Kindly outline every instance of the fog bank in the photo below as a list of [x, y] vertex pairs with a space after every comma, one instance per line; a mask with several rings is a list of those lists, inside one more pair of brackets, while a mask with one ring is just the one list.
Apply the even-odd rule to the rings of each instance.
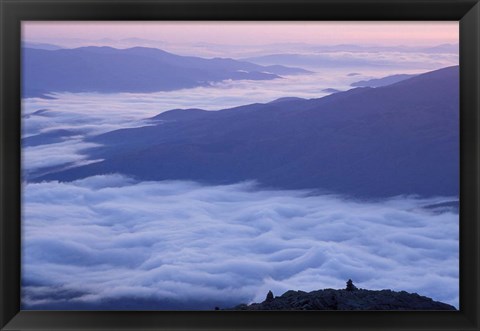
[[136, 308], [151, 309], [168, 306], [168, 302], [197, 304], [194, 309], [211, 309], [218, 304], [223, 306], [262, 301], [269, 289], [278, 295], [290, 289], [308, 291], [326, 288], [342, 288], [350, 277], [360, 288], [402, 290], [419, 293], [458, 307], [458, 212], [449, 208], [422, 208], [430, 205], [451, 200], [447, 198], [419, 199], [412, 196], [379, 201], [358, 201], [330, 195], [315, 195], [315, 192], [258, 190], [253, 182], [222, 186], [203, 186], [197, 183], [180, 181], [140, 182], [118, 175], [92, 177], [70, 183], [48, 182], [24, 185], [23, 218], [23, 307], [27, 309], [43, 309], [59, 304], [69, 309], [91, 307], [107, 309], [120, 307], [117, 302], [137, 303]]

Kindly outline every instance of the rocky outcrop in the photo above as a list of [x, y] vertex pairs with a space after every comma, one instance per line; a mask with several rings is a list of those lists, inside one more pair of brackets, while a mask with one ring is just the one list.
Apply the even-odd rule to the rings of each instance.
[[346, 289], [339, 290], [331, 289], [325, 289], [311, 292], [295, 291], [288, 291], [281, 296], [273, 297], [269, 293], [266, 300], [260, 303], [254, 303], [249, 305], [243, 304], [226, 310], [456, 310], [456, 308], [450, 305], [441, 302], [435, 301], [430, 298], [413, 293], [408, 293], [404, 291], [398, 292], [390, 290], [375, 290], [357, 289], [351, 282]]

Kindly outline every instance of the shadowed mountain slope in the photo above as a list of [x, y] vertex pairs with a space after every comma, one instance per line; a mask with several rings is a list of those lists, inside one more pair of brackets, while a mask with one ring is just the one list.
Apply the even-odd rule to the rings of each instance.
[[350, 85], [350, 86], [355, 87], [378, 87], [390, 85], [416, 76], [417, 75], [401, 74], [396, 74], [398, 75], [385, 76], [387, 77], [366, 80], [358, 81], [351, 84]]
[[113, 131], [96, 137], [91, 140], [105, 146], [89, 151], [91, 159], [104, 159], [104, 161], [47, 175], [32, 180], [53, 179], [67, 181], [98, 174], [121, 173], [143, 180], [193, 180], [211, 184], [222, 184], [254, 179], [266, 187], [289, 189], [314, 189], [366, 198], [386, 197], [404, 194], [458, 196], [459, 156], [459, 68], [455, 66], [427, 73], [388, 86], [376, 88], [359, 88], [318, 99], [289, 99], [263, 104], [253, 104], [214, 112], [195, 109], [166, 112], [154, 117], [154, 126]]

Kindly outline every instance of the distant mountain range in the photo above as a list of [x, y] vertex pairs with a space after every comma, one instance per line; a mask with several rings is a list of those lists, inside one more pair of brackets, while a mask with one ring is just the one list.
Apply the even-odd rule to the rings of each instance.
[[425, 46], [369, 46], [349, 44], [326, 46], [318, 46], [314, 48], [317, 52], [386, 52], [391, 52], [414, 53], [459, 53], [459, 43], [450, 44], [446, 43], [441, 45], [423, 47]]
[[[319, 53], [345, 52], [356, 53], [394, 52], [409, 53], [442, 54], [458, 54], [459, 50], [459, 43], [449, 44], [447, 43], [434, 46], [403, 46], [399, 45], [395, 46], [370, 46], [350, 44], [326, 45], [318, 45], [298, 42], [292, 43], [276, 43], [264, 45], [265, 49], [262, 55], [268, 55], [271, 51], [276, 50], [301, 51], [299, 52], [310, 53], [314, 52]], [[45, 49], [52, 50], [50, 49], [72, 48], [81, 47], [87, 44], [94, 46], [105, 46], [117, 48], [128, 48], [137, 46], [162, 49], [179, 47], [174, 43], [170, 43], [165, 41], [133, 37], [131, 38], [114, 39], [110, 38], [93, 39], [69, 38], [67, 45], [57, 40], [53, 43], [23, 42], [23, 47]], [[190, 44], [197, 51], [200, 49], [207, 49], [211, 52], [221, 54], [229, 50], [234, 49], [237, 54], [248, 53], [249, 45], [224, 45], [215, 43], [203, 42], [198, 42]], [[256, 53], [258, 57], [258, 47], [251, 53]]]
[[[433, 69], [441, 66], [444, 62], [440, 61], [436, 54], [441, 54], [451, 56], [457, 56], [459, 52], [459, 44], [442, 44], [432, 47], [390, 46], [333, 45], [315, 46], [305, 47], [303, 52], [299, 52], [292, 49], [278, 47], [283, 52], [273, 52], [256, 56], [244, 57], [243, 60], [262, 65], [275, 64], [279, 64], [291, 66], [301, 66], [307, 68], [322, 68], [326, 69], [337, 68], [351, 68], [357, 70], [364, 67], [369, 68], [378, 68], [382, 67], [389, 68], [402, 68]], [[413, 54], [421, 54], [420, 59], [426, 56], [432, 58], [429, 61], [421, 60]], [[402, 53], [402, 60], [398, 61], [399, 53]]]
[[93, 137], [92, 141], [104, 146], [87, 151], [91, 159], [104, 159], [100, 162], [30, 178], [34, 181], [47, 180], [69, 181], [93, 175], [112, 173], [122, 173], [143, 180], [193, 180], [210, 184], [225, 184], [248, 180], [254, 180], [264, 187], [284, 189], [315, 189], [363, 198], [385, 197], [406, 194], [426, 196], [458, 196], [459, 158], [459, 67], [455, 66], [426, 73], [388, 86], [376, 88], [358, 88], [316, 99], [287, 98], [264, 104], [253, 104], [217, 111], [194, 109], [168, 111], [152, 118], [152, 126], [119, 130]]
[[53, 44], [43, 43], [38, 43], [26, 42], [22, 42], [22, 47], [25, 48], [39, 49], [48, 50], [55, 50], [62, 49], [62, 47]]
[[228, 79], [235, 80], [267, 80], [279, 78], [283, 75], [308, 74], [307, 70], [276, 65], [264, 66], [242, 61], [225, 58], [206, 59], [197, 57], [175, 55], [159, 49], [139, 47], [124, 49], [117, 49], [109, 47], [84, 47], [73, 49], [44, 49], [24, 47], [22, 52], [23, 70], [23, 97], [42, 97], [51, 92], [148, 92], [165, 91], [202, 86]]
[[325, 88], [327, 89], [323, 89], [322, 92], [329, 93], [334, 93], [341, 92], [340, 90], [333, 88]]

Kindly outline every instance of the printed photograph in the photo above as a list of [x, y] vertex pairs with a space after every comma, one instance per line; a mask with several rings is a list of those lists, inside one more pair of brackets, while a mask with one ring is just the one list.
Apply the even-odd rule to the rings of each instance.
[[281, 310], [459, 310], [459, 22], [430, 22], [174, 21], [22, 21], [22, 108], [21, 112], [22, 210], [21, 310], [217, 310], [222, 311]]

